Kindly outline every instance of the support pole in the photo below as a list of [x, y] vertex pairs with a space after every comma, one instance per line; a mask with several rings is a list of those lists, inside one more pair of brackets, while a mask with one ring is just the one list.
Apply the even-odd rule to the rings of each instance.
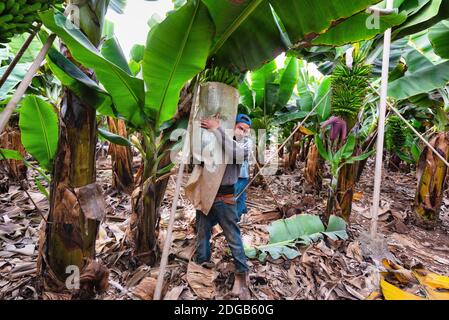
[[[397, 108], [394, 107], [391, 103], [387, 102], [387, 105], [407, 126], [428, 148], [448, 167], [449, 167], [449, 162], [425, 139], [423, 135], [418, 132], [402, 115]], [[373, 91], [379, 95], [380, 95], [378, 91], [373, 87], [372, 86]]]
[[[380, 192], [382, 173], [384, 144], [385, 126], [385, 118], [387, 102], [389, 68], [389, 64], [391, 44], [392, 29], [385, 30], [384, 39], [383, 56], [382, 75], [381, 90], [379, 114], [378, 132], [376, 150], [376, 158], [375, 175], [373, 196], [373, 200], [371, 210], [371, 238], [375, 239], [377, 234], [378, 224], [378, 214], [380, 202]], [[393, 9], [393, 0], [387, 0], [387, 10]]]
[[180, 195], [180, 191], [184, 173], [185, 165], [187, 163], [190, 152], [190, 130], [194, 116], [194, 112], [196, 107], [197, 94], [199, 89], [198, 78], [196, 80], [197, 82], [194, 88], [194, 92], [191, 110], [191, 114], [186, 134], [186, 139], [183, 146], [180, 165], [177, 176], [174, 197], [171, 209], [167, 230], [167, 234], [165, 239], [157, 281], [155, 290], [153, 300], [160, 300], [162, 292], [164, 280], [165, 272], [167, 266], [169, 253], [172, 243], [172, 237], [178, 201]]
[[22, 98], [31, 83], [32, 80], [39, 69], [54, 41], [57, 35], [53, 34], [49, 36], [47, 41], [39, 53], [22, 81], [11, 99], [8, 103], [4, 110], [0, 115], [0, 133], [2, 133], [6, 126], [13, 112]]

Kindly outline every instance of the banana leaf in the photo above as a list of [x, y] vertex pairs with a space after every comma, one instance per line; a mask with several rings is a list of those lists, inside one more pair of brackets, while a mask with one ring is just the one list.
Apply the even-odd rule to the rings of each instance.
[[268, 229], [270, 235], [268, 244], [264, 246], [257, 246], [250, 248], [245, 248], [245, 252], [249, 258], [254, 258], [258, 257], [263, 263], [269, 254], [273, 259], [277, 259], [283, 256], [289, 259], [293, 259], [301, 254], [295, 244], [308, 245], [326, 236], [334, 240], [349, 238], [346, 231], [346, 222], [342, 219], [333, 215], [330, 217], [328, 227], [325, 228], [318, 215], [303, 214], [296, 215], [286, 219], [277, 220], [270, 225]]
[[[449, 0], [431, 0], [424, 6], [412, 15], [410, 15], [405, 23], [393, 29], [393, 33], [392, 35], [393, 39], [398, 39], [403, 38], [407, 36], [412, 35], [427, 29], [431, 27], [436, 24], [442, 20], [449, 18]], [[408, 1], [409, 3], [413, 3], [412, 1]], [[415, 6], [418, 2], [414, 2]], [[408, 3], [405, 1], [404, 5]]]
[[259, 69], [251, 73], [250, 75], [252, 83], [252, 89], [255, 94], [255, 102], [256, 106], [263, 106], [265, 102], [266, 98], [266, 94], [267, 84], [275, 82], [276, 78], [277, 67], [276, 62], [273, 60], [263, 66]]
[[437, 54], [442, 58], [449, 59], [449, 20], [444, 20], [432, 27], [429, 31], [429, 38], [431, 42], [435, 52]]
[[18, 151], [9, 149], [0, 148], [0, 160], [23, 160], [23, 156]]
[[[418, 6], [410, 7], [409, 1], [404, 3], [404, 9], [407, 11], [408, 17], [407, 21], [399, 27], [394, 30], [392, 36], [394, 38], [402, 33], [402, 38], [405, 34], [405, 30], [417, 30], [416, 27], [425, 22], [428, 21], [438, 15], [439, 10], [443, 0], [438, 0], [422, 1], [418, 1]], [[409, 10], [413, 8], [413, 13]]]
[[101, 52], [102, 56], [117, 66], [130, 75], [131, 75], [131, 71], [122, 49], [119, 43], [115, 37], [111, 37], [105, 41], [101, 48]]
[[144, 57], [143, 75], [147, 88], [145, 103], [145, 113], [159, 126], [165, 121], [170, 120], [176, 111], [180, 92], [185, 83], [194, 77], [205, 68], [206, 63], [214, 32], [214, 27], [206, 8], [200, 0], [189, 2], [181, 8], [168, 16], [164, 21], [151, 29], [148, 36]]
[[449, 62], [445, 62], [437, 65], [431, 66], [400, 78], [394, 81], [389, 84], [388, 95], [390, 97], [400, 100], [406, 99], [422, 93], [427, 93], [446, 86], [449, 81]]
[[279, 85], [280, 85], [277, 104], [282, 109], [289, 101], [293, 93], [295, 87], [298, 81], [298, 60], [294, 57], [288, 57], [285, 62], [285, 68], [281, 71], [280, 76]]
[[102, 115], [114, 117], [115, 113], [110, 95], [106, 92], [94, 81], [83, 72], [74, 64], [54, 48], [51, 47], [47, 55], [47, 62], [54, 75], [60, 80], [62, 85], [68, 88], [82, 101], [92, 107], [93, 107]]
[[[284, 40], [287, 36], [294, 48], [309, 44], [321, 35], [331, 31], [346, 20], [352, 21], [335, 31], [328, 42], [333, 45], [358, 41], [362, 39], [367, 39], [384, 32], [385, 28], [394, 25], [402, 19], [395, 15], [380, 17], [381, 23], [381, 29], [371, 30], [366, 27], [366, 8], [381, 1], [371, 0], [349, 1], [339, 0], [265, 0], [228, 1], [203, 0], [209, 10], [217, 30], [211, 52], [211, 56], [218, 65], [234, 68], [242, 71], [258, 69], [264, 63], [271, 60], [278, 55], [289, 48]], [[280, 23], [284, 28], [279, 28]]]
[[319, 118], [319, 122], [322, 122], [328, 119], [331, 113], [331, 96], [332, 98], [331, 91], [332, 90], [331, 83], [331, 77], [325, 77], [322, 81], [315, 95], [313, 103], [314, 107], [316, 107], [316, 112]]
[[350, 43], [358, 42], [371, 39], [380, 33], [380, 30], [385, 30], [397, 25], [399, 25], [406, 21], [407, 17], [405, 13], [395, 14], [382, 17], [379, 22], [379, 28], [369, 28], [366, 26], [367, 22], [370, 17], [370, 13], [363, 12], [342, 22], [312, 41], [312, 45], [324, 45], [341, 46]]
[[132, 143], [127, 139], [119, 135], [113, 133], [105, 129], [99, 128], [98, 129], [99, 136], [100, 136], [104, 139], [114, 144], [121, 146], [131, 147], [132, 145]]
[[21, 137], [22, 143], [28, 153], [29, 153], [39, 162], [40, 166], [50, 171], [53, 165], [53, 160], [56, 153], [59, 138], [58, 117], [56, 112], [52, 105], [41, 98], [33, 95], [28, 95], [22, 101], [20, 107], [19, 126], [21, 133]]
[[[3, 85], [0, 89], [0, 101], [5, 99], [10, 92], [22, 81], [26, 74], [31, 64], [29, 63], [21, 63], [17, 65], [16, 66]], [[0, 68], [0, 77], [2, 76], [8, 67], [9, 66], [5, 66]]]
[[140, 79], [135, 78], [131, 76], [116, 65], [105, 58], [80, 30], [73, 25], [63, 14], [47, 11], [40, 14], [42, 20], [46, 27], [58, 35], [69, 49], [73, 58], [86, 67], [93, 69], [97, 78], [111, 96], [114, 104], [118, 112], [132, 124], [139, 127], [144, 125], [143, 109], [145, 92], [144, 91], [144, 82]]

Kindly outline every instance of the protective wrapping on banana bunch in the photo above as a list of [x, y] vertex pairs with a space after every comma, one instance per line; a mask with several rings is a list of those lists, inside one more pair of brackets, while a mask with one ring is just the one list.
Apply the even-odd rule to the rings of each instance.
[[199, 99], [198, 106], [194, 110], [193, 124], [190, 129], [191, 145], [191, 153], [195, 167], [187, 184], [186, 189], [186, 195], [196, 208], [207, 215], [213, 204], [217, 192], [220, 186], [226, 167], [221, 145], [214, 134], [207, 130], [201, 128], [200, 122], [202, 118], [213, 117], [220, 117], [220, 125], [227, 134], [233, 134], [239, 101], [239, 93], [237, 89], [231, 86], [217, 82], [206, 82], [200, 86]]

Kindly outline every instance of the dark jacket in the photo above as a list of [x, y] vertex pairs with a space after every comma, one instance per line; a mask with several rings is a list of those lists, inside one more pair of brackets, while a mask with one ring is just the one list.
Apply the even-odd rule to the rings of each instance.
[[224, 160], [227, 165], [221, 184], [221, 186], [233, 186], [238, 180], [239, 175], [242, 164], [244, 161], [249, 159], [250, 147], [251, 144], [243, 142], [245, 141], [238, 142], [225, 133], [223, 129], [220, 127], [216, 130], [212, 131], [215, 135], [217, 139], [219, 144], [221, 144], [224, 156]]

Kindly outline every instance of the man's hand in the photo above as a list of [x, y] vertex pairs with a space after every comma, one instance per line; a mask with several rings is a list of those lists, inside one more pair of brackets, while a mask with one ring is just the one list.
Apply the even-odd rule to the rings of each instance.
[[205, 118], [201, 119], [201, 127], [208, 130], [215, 130], [219, 128], [220, 126], [220, 119], [217, 117], [214, 117], [210, 118]]

